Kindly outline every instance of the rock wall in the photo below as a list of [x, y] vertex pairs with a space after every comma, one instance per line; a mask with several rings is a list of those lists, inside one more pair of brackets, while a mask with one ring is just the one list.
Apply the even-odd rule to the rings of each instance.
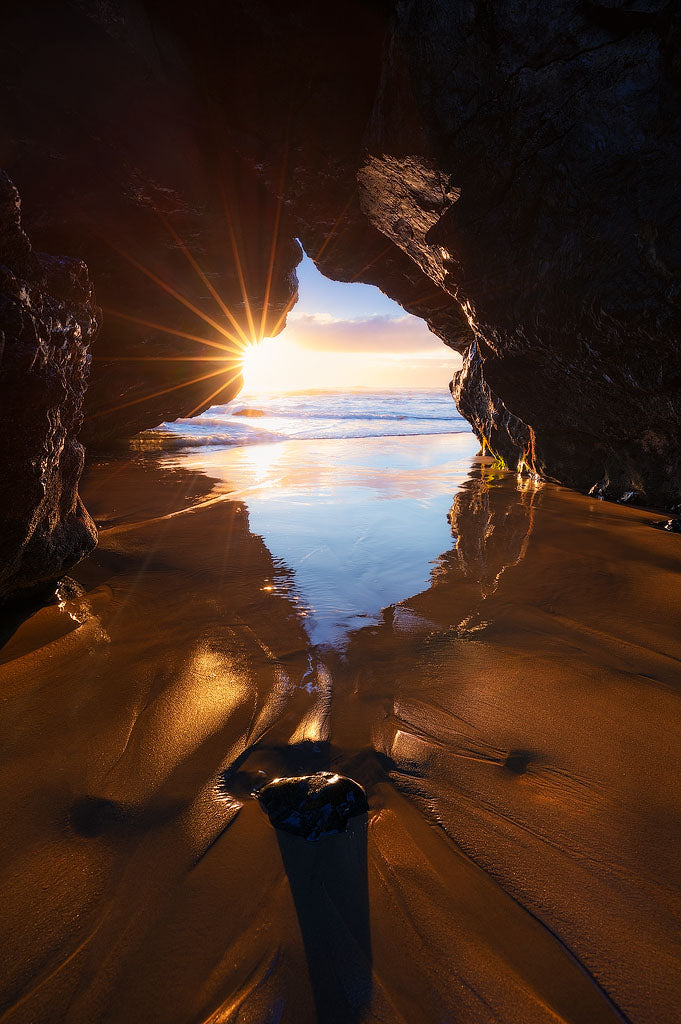
[[[228, 144], [211, 96], [203, 89], [201, 57], [186, 48], [194, 13], [182, 5], [184, 24], [168, 27], [163, 6], [134, 0], [51, 2], [11, 0], [3, 6], [3, 31], [0, 40], [0, 160], [22, 192], [28, 232], [38, 247], [85, 260], [96, 286], [103, 320], [93, 358], [83, 442], [98, 446], [204, 408], [211, 402], [228, 401], [240, 390], [239, 352], [254, 335], [278, 333], [296, 297], [295, 269], [301, 254], [280, 204]], [[234, 96], [242, 94], [246, 83], [240, 82]]]
[[451, 385], [454, 398], [479, 435], [509, 465], [583, 489], [672, 508], [680, 502], [681, 200], [676, 178], [681, 156], [681, 12], [664, 0], [448, 3], [443, 0], [345, 0], [341, 3], [197, 0], [190, 11], [178, 0], [73, 0], [57, 6], [33, 1], [10, 4], [0, 62], [10, 128], [0, 153], [35, 210], [31, 228], [40, 245], [87, 259], [105, 312], [95, 360], [86, 436], [91, 441], [108, 440], [202, 408], [229, 373], [209, 377], [211, 345], [229, 335], [226, 358], [236, 377], [217, 393], [225, 401], [240, 387], [231, 344], [280, 330], [295, 296], [296, 237], [328, 276], [377, 284], [465, 358]]
[[19, 194], [8, 177], [0, 171], [0, 466], [0, 518], [0, 602], [15, 592], [28, 592], [51, 582], [91, 550], [96, 542], [96, 530], [80, 499], [77, 488], [84, 461], [84, 448], [77, 442], [90, 359], [89, 348], [99, 322], [86, 267], [81, 261], [53, 257], [34, 252], [20, 225]]
[[[513, 469], [519, 463], [540, 475], [614, 498], [635, 492], [641, 500], [670, 506], [681, 499], [679, 464], [681, 303], [681, 205], [674, 179], [681, 152], [680, 20], [677, 6], [652, 1], [642, 3], [461, 5], [415, 2], [400, 7], [384, 66], [384, 82], [367, 143], [365, 207], [372, 222], [398, 242], [393, 216], [423, 225], [417, 237], [401, 244], [463, 306], [475, 337], [452, 389], [460, 409]], [[419, 126], [428, 142], [416, 167], [435, 166], [453, 201], [427, 225], [428, 191], [403, 154], [416, 148], [383, 127], [395, 122], [402, 103], [396, 82], [409, 81]]]
[[[675, 178], [681, 157], [681, 15], [677, 7], [657, 0], [497, 4], [410, 0], [389, 4], [347, 2], [329, 9], [303, 3], [237, 2], [221, 17], [209, 3], [214, 43], [197, 21], [191, 46], [206, 57], [208, 77], [233, 146], [273, 192], [283, 195], [296, 234], [322, 271], [333, 278], [371, 282], [424, 319], [444, 342], [464, 354], [464, 366], [451, 383], [454, 398], [482, 440], [510, 466], [599, 494], [671, 507], [681, 501], [679, 430], [681, 423], [681, 198]], [[266, 68], [255, 97], [247, 93], [236, 107], [227, 102], [245, 65]], [[211, 49], [227, 39], [230, 59], [221, 64]], [[279, 181], [276, 168], [288, 157], [290, 177]], [[296, 95], [292, 114], [281, 83]]]

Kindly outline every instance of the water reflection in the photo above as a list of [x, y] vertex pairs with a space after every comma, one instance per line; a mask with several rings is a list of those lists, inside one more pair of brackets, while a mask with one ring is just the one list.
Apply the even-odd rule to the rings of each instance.
[[[535, 513], [542, 499], [543, 486], [540, 482], [515, 479], [487, 461], [478, 459], [471, 468], [468, 477], [455, 495], [448, 516], [454, 545], [440, 556], [431, 576], [432, 586], [437, 587], [458, 580], [459, 584], [449, 603], [452, 621], [448, 624], [462, 636], [477, 632], [487, 626], [486, 603], [497, 591], [507, 569], [519, 564], [525, 556], [534, 527]], [[405, 621], [403, 612], [396, 621]]]
[[344, 648], [350, 631], [380, 620], [381, 609], [427, 587], [434, 561], [451, 542], [445, 514], [452, 495], [465, 481], [477, 443], [470, 433], [432, 437], [371, 438], [277, 443], [175, 457], [167, 463], [205, 471], [219, 480], [218, 489], [242, 495], [248, 509], [251, 532], [262, 536], [276, 563], [288, 566], [293, 575], [308, 635], [314, 646]]
[[[515, 489], [508, 486], [508, 476], [494, 467], [481, 464], [473, 469], [454, 498], [448, 517], [455, 543], [454, 551], [458, 565], [464, 577], [477, 583], [483, 599], [495, 591], [505, 570], [513, 565], [517, 565], [525, 555], [533, 527], [535, 509], [541, 497], [541, 483], [530, 481], [527, 486]], [[452, 562], [452, 555], [444, 554], [439, 563], [444, 566]]]

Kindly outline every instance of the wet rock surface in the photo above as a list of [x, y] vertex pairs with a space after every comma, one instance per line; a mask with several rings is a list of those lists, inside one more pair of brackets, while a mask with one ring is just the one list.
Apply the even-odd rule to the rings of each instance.
[[0, 602], [10, 597], [32, 599], [94, 547], [97, 531], [78, 494], [78, 484], [84, 461], [84, 451], [78, 439], [90, 360], [89, 347], [98, 327], [98, 313], [85, 264], [78, 260], [59, 258], [35, 252], [21, 227], [19, 194], [7, 175], [0, 171], [0, 465]]
[[657, 529], [672, 533], [681, 533], [681, 519], [675, 518], [664, 521], [659, 521], [651, 524]]
[[277, 779], [257, 791], [257, 797], [274, 827], [312, 842], [331, 835], [345, 832], [351, 819], [369, 812], [365, 790], [350, 778], [330, 772], [318, 772], [312, 775]]

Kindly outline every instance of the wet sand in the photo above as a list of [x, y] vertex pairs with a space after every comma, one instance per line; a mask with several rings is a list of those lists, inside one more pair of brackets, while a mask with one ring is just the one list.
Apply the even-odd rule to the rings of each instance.
[[[342, 1022], [549, 1022], [671, 1024], [681, 1019], [681, 790], [678, 773], [681, 744], [681, 538], [649, 528], [655, 516], [502, 474], [454, 439], [448, 473], [442, 469], [442, 439], [288, 442], [269, 452], [121, 457], [89, 467], [82, 493], [101, 530], [99, 549], [77, 569], [60, 605], [43, 609], [16, 628], [0, 651], [2, 790], [0, 817], [1, 1020], [18, 1024]], [[312, 844], [274, 831], [251, 792], [272, 777], [332, 767], [366, 785], [371, 813], [345, 834]], [[360, 581], [324, 605], [324, 564], [328, 591], [350, 577]], [[346, 555], [350, 535], [366, 536], [365, 549]], [[291, 523], [275, 531], [286, 496]], [[318, 554], [306, 560], [301, 532]], [[427, 518], [409, 520], [410, 500]]]

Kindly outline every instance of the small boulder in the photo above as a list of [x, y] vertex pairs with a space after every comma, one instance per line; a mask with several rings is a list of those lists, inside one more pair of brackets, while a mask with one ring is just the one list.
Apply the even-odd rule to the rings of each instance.
[[368, 804], [365, 790], [350, 778], [330, 772], [319, 772], [312, 775], [276, 779], [258, 791], [257, 796], [274, 827], [310, 841], [316, 841], [327, 836], [345, 832], [350, 819], [368, 812]]
[[673, 518], [666, 521], [658, 521], [652, 524], [655, 528], [669, 532], [677, 533], [681, 533], [681, 519], [677, 518]]

